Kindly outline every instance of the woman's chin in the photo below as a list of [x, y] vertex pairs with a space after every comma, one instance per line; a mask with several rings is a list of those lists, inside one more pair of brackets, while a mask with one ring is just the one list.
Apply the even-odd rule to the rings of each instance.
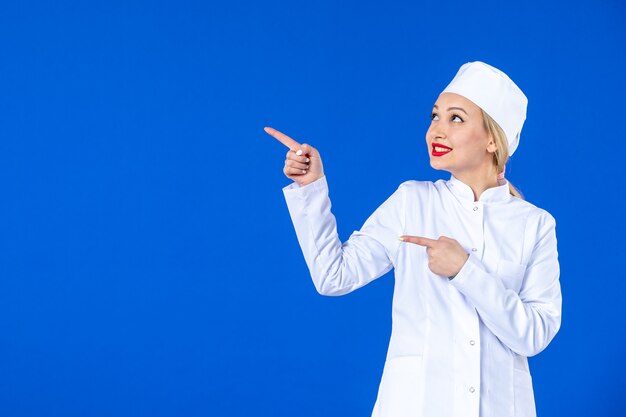
[[446, 164], [442, 163], [441, 161], [436, 158], [438, 157], [433, 157], [431, 156], [430, 160], [430, 164], [433, 169], [438, 170], [447, 170], [446, 168]]

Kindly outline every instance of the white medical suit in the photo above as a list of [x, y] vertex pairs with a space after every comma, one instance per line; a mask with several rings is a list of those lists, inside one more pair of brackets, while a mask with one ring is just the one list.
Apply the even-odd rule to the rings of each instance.
[[[454, 177], [447, 181], [426, 182], [406, 181], [368, 218], [363, 227], [342, 244], [338, 238], [335, 218], [332, 213], [326, 177], [304, 186], [293, 183], [283, 190], [296, 233], [315, 286], [323, 295], [342, 295], [358, 289], [394, 268], [395, 276], [392, 316], [392, 331], [385, 365], [372, 417], [535, 417], [534, 396], [527, 358], [540, 352], [549, 344], [559, 329], [561, 320], [561, 295], [554, 219], [549, 213], [509, 194], [507, 183], [488, 189], [475, 202], [471, 188]], [[469, 254], [468, 260], [453, 280], [430, 272], [425, 248], [398, 240], [399, 235], [423, 236], [434, 239], [444, 236], [456, 239]]]

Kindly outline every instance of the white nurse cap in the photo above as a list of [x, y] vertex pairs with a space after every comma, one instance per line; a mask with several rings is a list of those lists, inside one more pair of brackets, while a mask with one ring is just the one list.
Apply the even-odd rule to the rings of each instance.
[[502, 129], [507, 136], [509, 155], [512, 155], [518, 146], [521, 130], [526, 117], [526, 112], [528, 100], [524, 94], [508, 76], [496, 68], [482, 62], [468, 62], [461, 67], [452, 81], [442, 92], [456, 93], [468, 99], [485, 111]]

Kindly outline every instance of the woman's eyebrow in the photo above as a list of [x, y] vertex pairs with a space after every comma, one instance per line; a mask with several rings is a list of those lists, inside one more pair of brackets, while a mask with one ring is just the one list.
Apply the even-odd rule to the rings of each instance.
[[467, 113], [463, 108], [457, 107], [450, 107], [446, 110], [450, 111], [453, 110], [457, 110], [461, 111], [467, 115]]
[[[461, 111], [467, 115], [469, 114], [462, 108], [460, 107], [450, 107], [446, 110], [448, 111], [457, 110]], [[433, 108], [438, 110], [439, 109], [437, 105], [434, 105]]]

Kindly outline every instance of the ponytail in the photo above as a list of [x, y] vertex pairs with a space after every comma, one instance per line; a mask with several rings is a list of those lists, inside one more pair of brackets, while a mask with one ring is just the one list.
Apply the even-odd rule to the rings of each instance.
[[509, 193], [513, 196], [521, 199], [524, 200], [524, 196], [523, 195], [511, 182], [507, 180], [509, 188]]
[[[508, 149], [508, 142], [505, 133], [501, 128], [485, 111], [481, 109], [483, 117], [484, 127], [487, 132], [494, 138], [497, 148], [494, 154], [494, 162], [498, 174], [502, 174], [505, 170], [506, 164], [509, 158]], [[509, 193], [513, 196], [524, 200], [524, 198], [521, 192], [507, 180], [509, 187]]]

